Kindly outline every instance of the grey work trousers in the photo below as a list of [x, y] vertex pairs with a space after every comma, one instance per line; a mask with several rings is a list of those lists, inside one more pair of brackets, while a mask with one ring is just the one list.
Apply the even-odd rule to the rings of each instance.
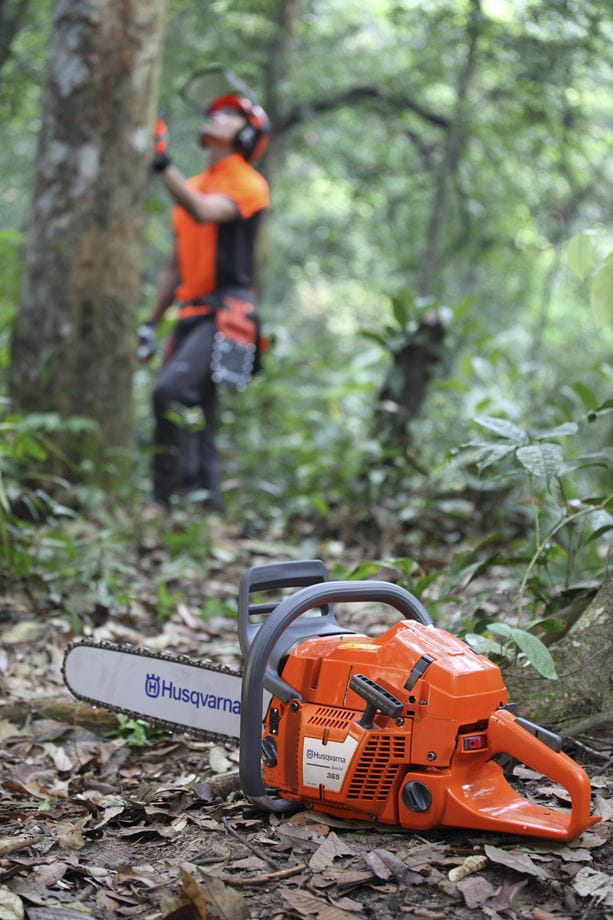
[[[218, 417], [218, 402], [217, 387], [211, 376], [211, 357], [215, 328], [214, 315], [180, 321], [175, 328], [170, 354], [160, 373], [153, 392], [153, 405], [155, 424], [153, 465], [153, 487], [155, 500], [167, 504], [172, 494], [185, 494], [198, 490], [207, 490], [209, 500], [218, 501], [221, 475], [216, 440]], [[203, 410], [204, 426], [194, 431], [170, 416], [175, 413], [182, 414], [183, 408], [199, 407]]]

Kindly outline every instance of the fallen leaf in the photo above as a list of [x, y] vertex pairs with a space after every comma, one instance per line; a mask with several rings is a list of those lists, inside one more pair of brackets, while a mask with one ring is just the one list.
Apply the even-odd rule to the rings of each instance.
[[355, 851], [342, 840], [335, 832], [331, 832], [324, 839], [309, 861], [309, 865], [312, 870], [317, 872], [328, 867], [333, 864], [335, 859], [344, 856], [350, 856], [355, 855]]
[[418, 908], [413, 911], [411, 915], [405, 915], [408, 917], [412, 917], [419, 918], [419, 920], [446, 920], [448, 915], [446, 913], [439, 911], [433, 911], [427, 908]]
[[314, 916], [319, 920], [353, 920], [358, 920], [358, 915], [336, 907], [323, 900], [305, 892], [295, 890], [287, 889], [282, 892], [283, 896], [289, 903], [294, 910], [304, 916]]
[[21, 620], [12, 627], [4, 632], [2, 639], [4, 645], [14, 645], [34, 642], [44, 634], [47, 630], [47, 626], [44, 622], [36, 621]]
[[331, 905], [339, 909], [351, 912], [355, 912], [359, 914], [364, 912], [364, 905], [360, 902], [347, 896], [335, 897], [329, 896]]
[[534, 780], [540, 780], [543, 778], [543, 774], [535, 771], [529, 768], [519, 764], [513, 768], [513, 775], [521, 779]]
[[581, 848], [577, 847], [573, 849], [569, 847], [564, 847], [559, 852], [559, 854], [564, 861], [569, 862], [592, 862], [592, 855], [588, 848]]
[[533, 920], [571, 920], [571, 918], [566, 915], [554, 914], [540, 908], [536, 907], [533, 913]]
[[370, 851], [364, 858], [366, 863], [376, 877], [384, 881], [388, 880], [392, 874], [391, 870], [375, 851]]
[[493, 911], [497, 914], [503, 911], [511, 910], [515, 899], [521, 890], [529, 883], [529, 879], [525, 879], [515, 883], [507, 882], [503, 883], [497, 893], [485, 903], [484, 907], [491, 911]]
[[457, 886], [463, 895], [466, 906], [470, 909], [475, 909], [483, 906], [483, 904], [494, 896], [498, 889], [482, 876], [477, 876], [472, 878], [466, 878], [459, 880]]
[[446, 858], [444, 847], [440, 845], [431, 843], [420, 844], [410, 849], [404, 856], [404, 861], [412, 868], [422, 865], [440, 864], [445, 862]]
[[8, 738], [21, 735], [22, 733], [18, 726], [5, 719], [0, 719], [0, 743]]
[[0, 920], [23, 920], [24, 916], [24, 907], [21, 899], [6, 887], [0, 887]]
[[139, 882], [150, 888], [154, 888], [158, 886], [160, 882], [160, 871], [149, 865], [143, 866], [133, 866], [124, 864], [117, 867], [117, 879], [120, 883], [129, 880], [134, 880]]
[[60, 772], [71, 772], [74, 768], [74, 763], [68, 755], [63, 747], [53, 744], [49, 742], [44, 745], [45, 752], [52, 758], [55, 768]]
[[61, 862], [55, 861], [50, 864], [37, 866], [34, 870], [34, 875], [38, 884], [47, 887], [53, 887], [65, 874], [68, 869], [68, 864]]
[[209, 764], [213, 772], [217, 774], [223, 774], [229, 772], [232, 766], [231, 762], [228, 757], [225, 748], [220, 745], [214, 745], [209, 753]]
[[71, 730], [72, 726], [66, 722], [62, 722], [50, 719], [38, 719], [31, 724], [31, 733], [34, 740], [38, 743], [43, 743], [49, 741], [55, 741]]
[[470, 875], [480, 871], [486, 867], [488, 860], [486, 856], [482, 855], [472, 855], [467, 857], [461, 865], [457, 866], [449, 871], [448, 876], [449, 880], [453, 882], [458, 882]]
[[[388, 850], [378, 848], [372, 852], [391, 872], [400, 883], [408, 885], [417, 885], [425, 883], [426, 880], [424, 876], [407, 867], [406, 864]], [[367, 856], [366, 861], [370, 865]]]
[[356, 830], [357, 831], [367, 829], [372, 830], [372, 822], [355, 820], [343, 818], [339, 818], [321, 813], [313, 812], [309, 814], [311, 822], [330, 827], [336, 827], [346, 831]]
[[89, 820], [86, 818], [73, 824], [62, 827], [58, 831], [57, 841], [60, 847], [65, 850], [81, 850], [85, 845], [85, 841], [83, 833], [83, 822]]
[[315, 825], [303, 826], [291, 826], [287, 821], [278, 827], [277, 832], [280, 838], [299, 844], [302, 842], [316, 841], [318, 844], [323, 836]]
[[537, 866], [526, 852], [522, 850], [518, 850], [508, 851], [486, 844], [485, 849], [486, 856], [493, 862], [504, 865], [519, 872], [528, 874], [541, 879], [547, 879], [548, 875], [541, 867]]
[[197, 910], [201, 920], [248, 920], [250, 913], [245, 900], [241, 894], [228, 886], [220, 879], [189, 863], [183, 863], [179, 869], [182, 887], [185, 894]]
[[592, 897], [608, 906], [613, 907], [613, 878], [609, 875], [589, 867], [583, 867], [577, 874], [573, 882], [573, 886], [576, 892], [582, 897]]
[[331, 867], [323, 872], [321, 877], [329, 882], [329, 884], [334, 884], [341, 890], [357, 887], [374, 880], [375, 876], [371, 869], [363, 870], [359, 870], [336, 868]]
[[578, 838], [565, 844], [570, 848], [588, 848], [586, 849], [598, 848], [607, 843], [607, 838], [590, 831], [584, 833]]
[[46, 907], [34, 908], [28, 908], [28, 920], [81, 920], [85, 917], [91, 916], [89, 910], [82, 904], [78, 902], [73, 909], [67, 908], [50, 908]]
[[540, 794], [549, 798], [554, 797], [564, 803], [571, 804], [571, 797], [569, 792], [563, 787], [557, 784], [550, 784], [544, 785], [539, 785], [535, 791]]
[[606, 799], [599, 796], [595, 798], [594, 805], [594, 813], [600, 816], [603, 822], [609, 821], [613, 816], [613, 799]]

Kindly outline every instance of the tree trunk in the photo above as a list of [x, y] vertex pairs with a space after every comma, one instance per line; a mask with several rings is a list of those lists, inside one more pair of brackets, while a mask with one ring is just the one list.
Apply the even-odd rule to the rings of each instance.
[[[62, 417], [81, 416], [97, 421], [103, 446], [124, 449], [131, 445], [132, 428], [131, 388], [135, 346], [135, 308], [139, 295], [143, 217], [161, 53], [166, 0], [56, 0], [52, 38], [26, 255], [21, 307], [14, 328], [11, 354], [10, 389], [16, 408], [27, 411], [55, 411]], [[85, 455], [84, 443], [71, 442], [69, 453], [73, 462]]]
[[411, 441], [410, 424], [419, 414], [427, 395], [428, 385], [436, 372], [443, 356], [445, 329], [443, 324], [435, 315], [427, 320], [420, 321], [416, 332], [407, 338], [403, 346], [392, 352], [392, 361], [377, 396], [374, 419], [376, 435], [384, 443], [402, 452]]
[[287, 108], [288, 92], [292, 70], [292, 45], [295, 32], [300, 20], [301, 8], [301, 0], [278, 0], [273, 35], [270, 44], [265, 79], [265, 107], [271, 120], [272, 128], [271, 141], [263, 165], [263, 169], [269, 182], [273, 182], [279, 167], [282, 139], [280, 128], [284, 112]]
[[450, 184], [458, 168], [465, 139], [465, 129], [466, 109], [469, 90], [475, 73], [477, 45], [481, 28], [481, 0], [471, 0], [471, 7], [467, 29], [468, 46], [464, 63], [460, 73], [456, 92], [455, 113], [448, 125], [440, 163], [437, 171], [433, 203], [428, 226], [426, 246], [421, 270], [418, 288], [420, 296], [424, 297], [435, 293], [442, 255], [443, 239], [449, 211]]
[[580, 618], [559, 643], [550, 648], [560, 679], [551, 681], [540, 677], [531, 669], [517, 669], [504, 677], [515, 702], [527, 704], [530, 708], [529, 717], [569, 734], [590, 729], [613, 719], [613, 576], [610, 576]]

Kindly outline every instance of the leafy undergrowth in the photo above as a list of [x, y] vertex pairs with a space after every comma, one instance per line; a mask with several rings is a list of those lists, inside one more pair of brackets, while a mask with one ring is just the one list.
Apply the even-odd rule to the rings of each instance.
[[[291, 549], [278, 543], [246, 538], [220, 523], [206, 552], [205, 576], [194, 551], [192, 568], [173, 569], [173, 542], [158, 523], [143, 530], [129, 598], [90, 601], [82, 614], [48, 603], [48, 595], [8, 591], [0, 610], [0, 679], [4, 700], [0, 708], [0, 917], [36, 920], [77, 920], [81, 917], [205, 918], [279, 920], [316, 917], [328, 920], [468, 917], [597, 920], [612, 910], [611, 847], [613, 728], [567, 741], [566, 750], [584, 765], [592, 780], [594, 808], [604, 820], [570, 844], [451, 829], [420, 833], [337, 819], [302, 810], [290, 818], [261, 814], [241, 795], [235, 776], [239, 748], [183, 735], [174, 735], [73, 702], [62, 684], [60, 661], [76, 630], [100, 639], [134, 643], [237, 667], [241, 666], [234, 613], [238, 579], [246, 566], [290, 557]], [[568, 808], [567, 792], [527, 768], [516, 766], [514, 779], [523, 793], [550, 807]], [[358, 631], [370, 629], [372, 615], [356, 607], [344, 619]], [[352, 563], [341, 546], [335, 548], [346, 564]]]

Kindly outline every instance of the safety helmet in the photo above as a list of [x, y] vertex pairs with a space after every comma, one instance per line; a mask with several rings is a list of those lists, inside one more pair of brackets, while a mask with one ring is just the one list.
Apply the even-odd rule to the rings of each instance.
[[233, 140], [234, 149], [248, 161], [255, 161], [261, 158], [268, 145], [271, 129], [270, 120], [262, 107], [252, 102], [247, 97], [234, 94], [227, 94], [218, 97], [211, 102], [205, 110], [207, 116], [222, 108], [232, 108], [241, 113], [247, 119], [247, 124], [238, 131]]

